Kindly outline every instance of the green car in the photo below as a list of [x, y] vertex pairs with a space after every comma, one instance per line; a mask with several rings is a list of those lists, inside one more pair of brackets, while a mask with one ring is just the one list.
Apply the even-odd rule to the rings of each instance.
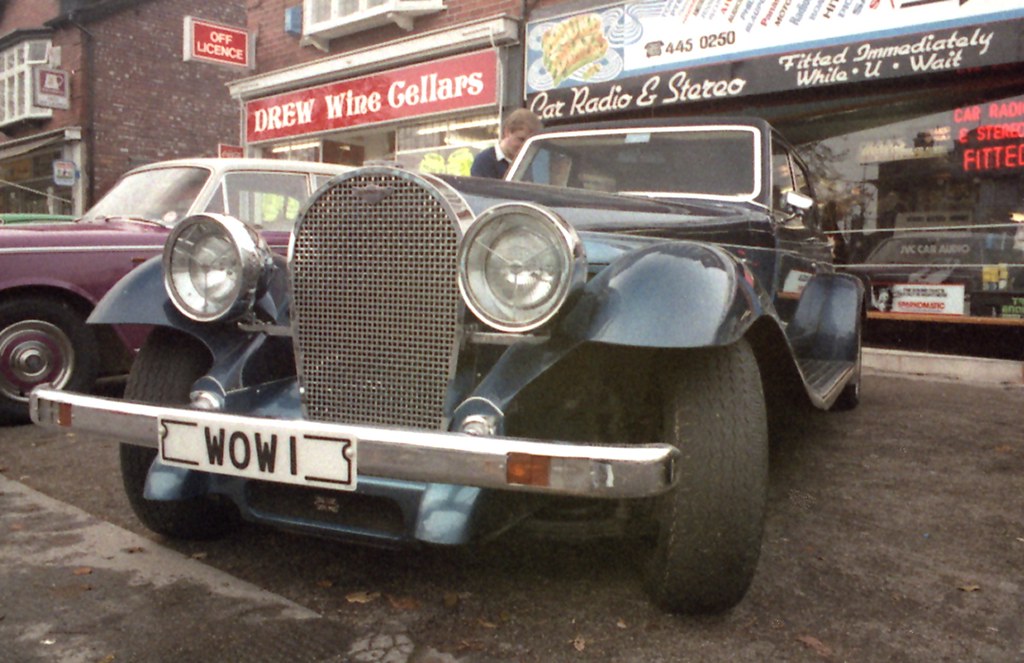
[[26, 223], [41, 222], [51, 223], [56, 222], [70, 222], [76, 218], [72, 215], [51, 214], [39, 213], [2, 213], [0, 216], [0, 226], [13, 225]]

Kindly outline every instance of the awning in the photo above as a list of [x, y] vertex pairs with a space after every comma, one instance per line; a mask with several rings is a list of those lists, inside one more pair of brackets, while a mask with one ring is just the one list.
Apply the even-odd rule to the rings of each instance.
[[48, 146], [65, 142], [68, 138], [67, 132], [64, 128], [59, 130], [25, 138], [5, 141], [0, 143], [0, 161], [2, 161], [20, 156]]

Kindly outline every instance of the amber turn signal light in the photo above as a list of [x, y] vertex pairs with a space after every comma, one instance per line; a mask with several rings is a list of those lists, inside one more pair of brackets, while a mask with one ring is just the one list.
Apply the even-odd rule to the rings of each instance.
[[551, 457], [520, 453], [508, 453], [506, 463], [507, 483], [511, 484], [541, 486], [550, 486]]

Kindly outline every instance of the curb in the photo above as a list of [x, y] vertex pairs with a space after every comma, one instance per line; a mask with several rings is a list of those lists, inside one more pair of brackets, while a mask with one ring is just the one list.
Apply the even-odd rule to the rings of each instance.
[[921, 353], [864, 347], [862, 357], [862, 365], [864, 369], [873, 373], [911, 377], [922, 376], [976, 383], [1011, 385], [1024, 385], [1024, 362], [964, 356]]

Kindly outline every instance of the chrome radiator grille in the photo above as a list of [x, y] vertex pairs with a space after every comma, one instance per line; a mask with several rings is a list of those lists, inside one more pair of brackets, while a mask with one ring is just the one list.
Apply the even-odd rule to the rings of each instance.
[[458, 346], [461, 303], [456, 277], [456, 251], [460, 232], [454, 217], [428, 185], [411, 175], [392, 171], [375, 171], [349, 177], [332, 185], [313, 202], [296, 229], [292, 258], [292, 317], [297, 364], [307, 419], [437, 429], [445, 426], [443, 405]]

